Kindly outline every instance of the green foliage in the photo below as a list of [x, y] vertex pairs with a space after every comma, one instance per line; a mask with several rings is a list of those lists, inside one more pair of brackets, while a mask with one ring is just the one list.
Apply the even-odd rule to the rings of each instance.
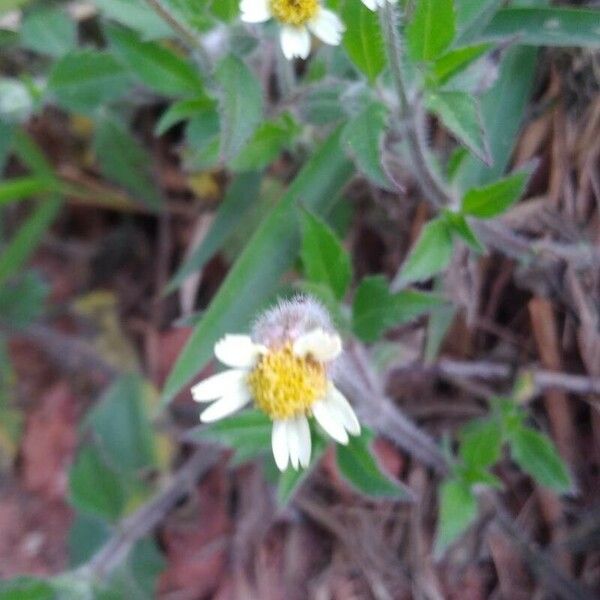
[[322, 214], [330, 210], [350, 176], [352, 169], [340, 146], [340, 132], [336, 130], [305, 165], [279, 203], [266, 217], [248, 243], [217, 293], [178, 359], [165, 385], [163, 399], [166, 403], [194, 376], [211, 357], [213, 345], [226, 332], [243, 330], [256, 311], [275, 290], [281, 276], [294, 260], [299, 248], [299, 236], [296, 223], [296, 202], [301, 199], [307, 208]]
[[39, 317], [42, 313], [47, 295], [47, 287], [39, 277], [34, 272], [26, 272], [14, 280], [10, 280], [6, 285], [0, 287], [0, 323], [11, 329], [18, 330], [24, 328]]
[[143, 146], [138, 143], [121, 122], [112, 116], [108, 115], [97, 123], [93, 144], [94, 150], [101, 168], [106, 177], [121, 185], [127, 190], [134, 194], [135, 198], [154, 210], [159, 209], [162, 204], [162, 200], [150, 173], [151, 159]]
[[161, 38], [174, 34], [168, 24], [153, 11], [145, 0], [94, 0], [94, 2], [104, 15], [112, 19], [121, 24], [131, 28], [140, 33], [143, 39], [147, 40]]
[[50, 582], [40, 579], [24, 576], [14, 579], [0, 582], [0, 600], [58, 600], [57, 596]]
[[351, 436], [348, 445], [336, 445], [336, 451], [337, 465], [345, 479], [358, 491], [370, 497], [405, 499], [411, 498], [411, 494], [400, 482], [392, 480], [389, 476], [383, 473], [372, 453], [370, 445], [374, 436], [364, 425], [360, 436]]
[[442, 305], [444, 300], [437, 295], [411, 290], [406, 290], [394, 294], [389, 292], [389, 284], [383, 276], [373, 276], [363, 279], [355, 294], [352, 310], [352, 323], [354, 333], [366, 342], [371, 342], [380, 338], [384, 332], [392, 327], [405, 323]]
[[222, 89], [220, 102], [221, 114], [221, 137], [220, 156], [222, 161], [227, 161], [235, 157], [253, 134], [262, 117], [263, 111], [263, 92], [255, 76], [241, 59], [229, 55], [221, 61], [216, 70], [215, 76]]
[[20, 32], [21, 44], [27, 48], [43, 54], [59, 57], [76, 48], [76, 26], [66, 13], [59, 9], [43, 7], [30, 12], [23, 21]]
[[366, 8], [362, 3], [351, 0], [346, 0], [341, 15], [347, 29], [343, 40], [344, 46], [350, 58], [360, 71], [365, 74], [370, 81], [374, 81], [384, 68], [386, 60], [382, 37], [380, 32], [377, 14]]
[[350, 119], [343, 131], [343, 142], [346, 146], [351, 157], [360, 171], [373, 183], [383, 188], [389, 188], [390, 184], [381, 164], [381, 154], [382, 142], [385, 131], [386, 121], [386, 112], [384, 106], [378, 103], [372, 102], [357, 115]]
[[529, 177], [528, 173], [523, 172], [519, 172], [495, 182], [489, 185], [477, 188], [473, 188], [466, 193], [462, 202], [462, 209], [463, 213], [482, 219], [488, 219], [499, 215], [503, 213], [523, 195]]
[[352, 269], [349, 257], [338, 238], [328, 225], [314, 215], [307, 211], [302, 211], [301, 217], [302, 229], [302, 235], [301, 256], [306, 277], [311, 282], [327, 286], [336, 298], [341, 300], [345, 294], [352, 276]]
[[130, 85], [130, 78], [125, 68], [109, 53], [90, 50], [75, 50], [66, 55], [54, 65], [50, 73], [48, 84], [48, 90], [61, 107], [77, 112], [90, 113], [100, 106], [113, 101], [122, 96]]
[[407, 49], [412, 59], [416, 61], [428, 61], [438, 58], [449, 46], [454, 38], [455, 30], [454, 0], [417, 0], [415, 10], [411, 20], [406, 28]]
[[476, 519], [478, 512], [477, 500], [471, 488], [459, 479], [449, 479], [442, 484], [439, 491], [439, 506], [438, 529], [435, 550], [437, 555], [441, 555]]

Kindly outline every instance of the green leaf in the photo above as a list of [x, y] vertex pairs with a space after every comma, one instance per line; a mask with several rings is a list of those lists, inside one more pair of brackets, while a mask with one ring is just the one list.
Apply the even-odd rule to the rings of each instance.
[[507, 38], [514, 39], [517, 44], [536, 46], [555, 46], [600, 48], [600, 11], [596, 9], [583, 9], [555, 7], [547, 8], [522, 7], [499, 10], [483, 32], [482, 37], [489, 39], [500, 39]]
[[551, 440], [546, 436], [536, 431], [526, 427], [519, 427], [510, 432], [509, 442], [512, 456], [516, 463], [542, 486], [548, 487], [558, 492], [568, 492], [572, 487], [571, 479], [566, 466], [562, 460]]
[[30, 50], [56, 57], [61, 56], [76, 48], [77, 44], [75, 23], [65, 12], [59, 9], [42, 7], [28, 14], [23, 21], [20, 32], [22, 45]]
[[334, 232], [327, 224], [307, 211], [302, 211], [302, 239], [301, 256], [305, 272], [308, 280], [314, 283], [327, 285], [338, 299], [342, 299], [346, 292], [352, 276], [352, 268], [349, 256]]
[[397, 284], [402, 285], [417, 281], [423, 281], [444, 270], [450, 262], [453, 252], [452, 236], [446, 220], [442, 216], [427, 223], [423, 228], [420, 235], [403, 265]]
[[482, 120], [486, 127], [493, 165], [489, 168], [476, 158], [468, 157], [461, 163], [455, 177], [457, 187], [462, 190], [467, 190], [473, 187], [490, 183], [503, 175], [508, 164], [518, 137], [518, 133], [529, 99], [534, 78], [537, 52], [531, 48], [514, 48], [507, 51], [500, 69], [500, 74], [495, 84], [484, 96], [481, 106]]
[[59, 600], [50, 582], [32, 577], [23, 576], [12, 579], [0, 581], [0, 600]]
[[365, 175], [376, 185], [385, 189], [389, 189], [390, 185], [389, 181], [383, 170], [381, 162], [382, 148], [382, 142], [386, 127], [386, 116], [385, 107], [378, 103], [371, 103], [361, 112], [350, 120], [345, 127], [343, 133], [343, 141], [359, 170]]
[[491, 164], [490, 152], [484, 132], [477, 100], [468, 93], [456, 91], [440, 91], [428, 95], [426, 101], [427, 108], [438, 116], [446, 128], [452, 133], [474, 154], [481, 160], [487, 164]]
[[86, 419], [86, 424], [91, 427], [104, 456], [116, 470], [125, 472], [130, 476], [143, 469], [154, 467], [157, 461], [156, 457], [155, 438], [150, 419], [150, 409], [155, 404], [156, 392], [149, 382], [137, 374], [123, 375], [111, 385]]
[[79, 50], [67, 54], [55, 64], [50, 73], [48, 83], [48, 89], [53, 95], [59, 105], [69, 110], [87, 113], [102, 105], [117, 99], [127, 90], [130, 84], [130, 78], [126, 71], [111, 54], [89, 50]]
[[47, 295], [49, 289], [36, 274], [31, 272], [27, 272], [20, 275], [17, 281], [12, 281], [7, 284], [0, 286], [0, 321], [11, 330], [22, 329], [37, 319], [42, 313]]
[[212, 0], [211, 10], [214, 15], [221, 20], [228, 23], [238, 16], [239, 12], [239, 0]]
[[458, 34], [458, 41], [461, 43], [467, 42], [478, 36], [483, 30], [498, 10], [505, 2], [505, 0], [454, 0], [456, 7], [456, 22]]
[[475, 61], [493, 47], [488, 43], [481, 43], [450, 50], [436, 60], [432, 70], [432, 75], [436, 85], [442, 85], [467, 68]]
[[417, 0], [415, 11], [406, 29], [408, 51], [412, 59], [416, 61], [430, 61], [441, 55], [449, 46], [454, 38], [455, 30], [454, 0]]
[[470, 467], [484, 469], [493, 465], [500, 459], [502, 443], [502, 429], [501, 424], [498, 419], [492, 418], [473, 420], [463, 428], [460, 434], [461, 443], [459, 453], [464, 462]]
[[400, 482], [392, 480], [388, 475], [383, 473], [372, 453], [370, 446], [374, 435], [364, 427], [360, 436], [351, 436], [347, 445], [336, 444], [336, 451], [337, 464], [341, 474], [356, 490], [370, 497], [381, 498], [392, 498], [407, 499], [411, 497], [410, 493]]
[[451, 544], [457, 540], [476, 519], [478, 512], [477, 501], [471, 489], [463, 481], [456, 479], [446, 480], [441, 486], [439, 494], [439, 509], [438, 526], [436, 540], [436, 555], [440, 557]]
[[372, 83], [383, 69], [386, 62], [385, 53], [382, 36], [380, 31], [377, 13], [370, 10], [361, 2], [350, 0], [345, 2], [341, 15], [343, 21], [346, 26], [346, 32], [343, 39], [344, 46], [351, 60], [367, 77]]
[[80, 512], [77, 512], [69, 530], [68, 538], [69, 566], [75, 568], [88, 561], [108, 539], [111, 533], [111, 529], [105, 520], [96, 516]]
[[462, 202], [462, 212], [481, 219], [488, 219], [502, 214], [523, 195], [530, 175], [526, 172], [519, 172], [489, 185], [469, 190], [465, 195]]
[[380, 338], [383, 333], [390, 328], [409, 321], [443, 304], [443, 299], [435, 295], [411, 290], [407, 290], [394, 294], [389, 292], [389, 284], [383, 275], [365, 277], [357, 290], [354, 298], [352, 310], [353, 320], [353, 330], [364, 342], [373, 342]]
[[464, 215], [450, 211], [445, 212], [446, 220], [453, 234], [459, 236], [475, 253], [485, 253], [485, 248], [467, 221]]
[[96, 129], [93, 144], [102, 172], [108, 178], [122, 186], [150, 208], [156, 210], [162, 206], [162, 198], [156, 190], [156, 185], [150, 173], [151, 159], [144, 148], [134, 139], [124, 125], [115, 118], [108, 115], [99, 122]]
[[215, 77], [221, 87], [220, 109], [222, 134], [220, 151], [221, 161], [227, 162], [236, 156], [243, 146], [251, 137], [262, 118], [263, 110], [263, 91], [258, 79], [250, 70], [242, 60], [230, 54], [221, 61], [216, 70]]
[[126, 26], [139, 32], [145, 40], [168, 37], [173, 35], [173, 31], [165, 21], [155, 13], [145, 0], [93, 0], [103, 14]]
[[281, 276], [291, 265], [296, 258], [299, 247], [299, 237], [296, 214], [296, 203], [301, 199], [307, 208], [321, 214], [328, 213], [354, 171], [340, 148], [340, 131], [336, 130], [304, 166], [282, 199], [263, 221], [230, 271], [178, 359], [166, 382], [163, 398], [164, 402], [169, 401], [211, 358], [213, 345], [224, 333], [239, 331], [246, 326], [257, 310], [275, 290]]
[[273, 121], [266, 121], [259, 126], [250, 140], [237, 156], [229, 165], [234, 171], [244, 171], [261, 170], [266, 167], [277, 158], [284, 149], [290, 146], [294, 138], [300, 131], [300, 127], [288, 112]]
[[271, 445], [272, 422], [261, 410], [246, 410], [226, 419], [207, 425], [203, 425], [186, 433], [186, 439], [200, 441], [210, 440], [234, 448], [236, 452], [236, 462], [241, 462], [255, 458], [270, 451]]
[[203, 84], [197, 71], [193, 65], [170, 50], [154, 42], [145, 42], [133, 31], [110, 25], [106, 30], [112, 48], [116, 55], [130, 70], [132, 74], [148, 87], [161, 94], [171, 97], [190, 95], [196, 96], [203, 93]]
[[40, 202], [33, 211], [11, 240], [8, 245], [3, 248], [0, 254], [0, 284], [4, 283], [7, 278], [19, 272], [37, 248], [45, 233], [57, 216], [62, 204], [60, 200], [54, 199], [48, 199]]
[[172, 127], [180, 122], [197, 116], [208, 110], [214, 109], [216, 102], [213, 100], [203, 95], [197, 98], [182, 100], [173, 103], [162, 115], [155, 128], [155, 135], [161, 136]]
[[79, 510], [113, 520], [121, 516], [125, 503], [125, 495], [120, 478], [114, 470], [110, 468], [98, 450], [93, 446], [86, 446], [79, 453], [75, 462], [70, 470], [69, 477], [70, 499], [72, 504]]
[[238, 176], [232, 181], [223, 200], [220, 205], [210, 230], [196, 250], [189, 256], [170, 281], [166, 289], [167, 294], [174, 291], [193, 273], [202, 269], [208, 260], [221, 249], [223, 245], [247, 215], [248, 211], [257, 202], [260, 189], [260, 176], [256, 173], [246, 173]]

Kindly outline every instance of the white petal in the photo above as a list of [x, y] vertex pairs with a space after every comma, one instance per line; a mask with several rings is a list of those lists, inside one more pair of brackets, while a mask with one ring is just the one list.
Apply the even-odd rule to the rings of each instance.
[[291, 464], [294, 470], [297, 470], [300, 462], [300, 446], [299, 433], [296, 419], [293, 418], [286, 421], [286, 432]]
[[299, 443], [299, 460], [300, 464], [303, 468], [307, 468], [310, 464], [311, 448], [311, 433], [307, 418], [303, 415], [296, 418], [296, 424]]
[[378, 0], [362, 0], [363, 4], [368, 8], [374, 12], [379, 4]]
[[315, 417], [320, 426], [336, 441], [344, 445], [348, 443], [349, 438], [341, 422], [337, 420], [337, 410], [331, 408], [330, 404], [324, 400], [315, 402], [312, 406], [312, 410]]
[[277, 466], [280, 471], [285, 471], [287, 467], [289, 456], [286, 421], [273, 421], [272, 438], [272, 449], [275, 461]]
[[343, 394], [332, 384], [330, 384], [327, 396], [324, 402], [328, 402], [337, 412], [344, 427], [350, 434], [355, 436], [360, 435], [361, 428], [359, 422], [353, 409]]
[[212, 376], [200, 382], [191, 388], [191, 393], [194, 400], [198, 402], [204, 402], [211, 401], [228, 394], [239, 389], [240, 385], [244, 384], [244, 380], [247, 374], [246, 370], [230, 369]]
[[269, 20], [272, 16], [270, 8], [270, 0], [241, 0], [240, 7], [242, 21], [250, 23], [260, 23]]
[[309, 30], [324, 42], [331, 45], [339, 45], [345, 28], [342, 22], [334, 12], [321, 8], [313, 20], [308, 23]]
[[286, 58], [290, 60], [296, 57], [305, 59], [309, 56], [311, 43], [309, 31], [304, 27], [295, 27], [284, 25], [281, 30], [280, 41], [283, 53]]
[[243, 335], [232, 335], [228, 334], [216, 343], [214, 349], [215, 355], [220, 362], [228, 366], [238, 368], [250, 368], [254, 366], [260, 355], [266, 352], [266, 347], [253, 343], [249, 336]]
[[213, 403], [201, 413], [200, 418], [201, 421], [207, 423], [219, 420], [220, 419], [226, 417], [244, 407], [251, 399], [250, 393], [244, 389], [230, 394], [221, 398]]
[[338, 357], [342, 350], [342, 343], [340, 337], [336, 334], [330, 334], [321, 329], [315, 329], [299, 337], [293, 344], [293, 351], [298, 356], [303, 357], [309, 354], [315, 359], [320, 362], [328, 362]]

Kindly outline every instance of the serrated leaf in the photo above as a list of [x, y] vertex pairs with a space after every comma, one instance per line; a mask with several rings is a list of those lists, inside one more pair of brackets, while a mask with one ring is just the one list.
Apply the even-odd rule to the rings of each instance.
[[357, 115], [350, 119], [344, 129], [343, 136], [343, 141], [359, 170], [376, 185], [385, 189], [389, 189], [390, 185], [389, 181], [383, 170], [381, 162], [382, 142], [386, 126], [386, 118], [385, 109], [380, 103], [372, 103]]
[[156, 393], [151, 384], [137, 374], [120, 376], [108, 389], [86, 419], [86, 423], [93, 431], [104, 456], [116, 470], [122, 471], [132, 476], [143, 469], [155, 467], [157, 463], [156, 458], [155, 436], [150, 419], [150, 407], [156, 403]]
[[210, 229], [202, 242], [198, 247], [180, 267], [167, 286], [166, 291], [168, 294], [178, 288], [189, 275], [203, 268], [207, 261], [221, 248], [228, 238], [236, 229], [258, 199], [260, 189], [261, 177], [256, 173], [247, 173], [238, 176], [232, 181], [223, 200], [219, 206], [217, 213]]
[[203, 84], [195, 67], [190, 63], [165, 47], [155, 42], [144, 42], [134, 31], [114, 26], [107, 26], [106, 31], [111, 47], [119, 60], [128, 67], [133, 75], [148, 87], [166, 96], [197, 95], [203, 93]]
[[384, 46], [378, 20], [377, 13], [370, 10], [361, 2], [353, 1], [347, 1], [342, 9], [341, 16], [346, 28], [346, 32], [343, 38], [343, 44], [351, 60], [367, 77], [372, 83], [383, 69], [386, 62]]
[[373, 434], [364, 428], [360, 436], [351, 436], [347, 445], [336, 444], [336, 455], [338, 468], [345, 479], [358, 491], [370, 497], [408, 499], [412, 496], [401, 483], [393, 480], [387, 475], [383, 473], [372, 453], [370, 446], [373, 439]]
[[478, 513], [477, 501], [471, 489], [462, 480], [452, 479], [442, 483], [439, 493], [439, 502], [438, 525], [436, 539], [436, 556], [442, 555], [449, 546], [458, 539], [475, 520]]
[[152, 39], [168, 37], [173, 35], [173, 31], [165, 21], [155, 13], [145, 0], [93, 0], [103, 14], [128, 27], [140, 33], [144, 39]]
[[226, 332], [240, 331], [246, 326], [257, 310], [274, 291], [281, 276], [296, 258], [300, 243], [296, 214], [296, 204], [300, 199], [308, 209], [320, 214], [326, 214], [336, 201], [353, 172], [352, 166], [343, 153], [340, 143], [340, 131], [336, 130], [313, 155], [300, 172], [282, 199], [263, 221], [230, 271], [178, 359], [166, 382], [163, 401], [168, 402], [210, 359], [214, 343]]
[[342, 299], [350, 282], [352, 275], [352, 269], [349, 256], [334, 232], [326, 223], [307, 211], [302, 211], [301, 219], [302, 233], [301, 257], [307, 278], [313, 283], [327, 285], [333, 292], [336, 298]]
[[156, 210], [162, 205], [162, 199], [156, 190], [156, 186], [150, 174], [151, 159], [142, 145], [137, 142], [121, 122], [111, 116], [107, 116], [98, 123], [94, 136], [93, 145], [96, 154], [103, 174], [108, 178], [119, 184], [132, 193], [150, 208]]
[[478, 107], [477, 100], [467, 93], [455, 91], [441, 91], [428, 94], [426, 102], [427, 108], [438, 116], [449, 131], [455, 135], [474, 154], [484, 162], [489, 165], [491, 161], [490, 152], [484, 132]]
[[42, 7], [28, 14], [24, 19], [20, 30], [21, 44], [28, 49], [55, 57], [59, 57], [76, 48], [77, 43], [76, 36], [76, 28], [73, 20], [63, 11], [57, 8], [50, 8]]
[[453, 252], [453, 247], [451, 231], [443, 217], [431, 221], [424, 226], [419, 237], [410, 252], [402, 267], [398, 279], [398, 284], [402, 285], [413, 282], [426, 280], [444, 270], [450, 262]]
[[465, 195], [462, 202], [462, 212], [478, 218], [485, 219], [494, 217], [504, 213], [510, 206], [520, 199], [525, 190], [529, 178], [529, 174], [525, 172], [518, 172], [484, 187], [474, 188], [468, 191]]
[[470, 467], [484, 469], [491, 466], [497, 462], [501, 456], [502, 436], [502, 430], [501, 423], [496, 418], [489, 418], [471, 421], [462, 430], [460, 434], [461, 443], [459, 453], [464, 462]]
[[221, 140], [220, 155], [222, 161], [227, 162], [236, 156], [243, 146], [251, 137], [262, 118], [263, 110], [263, 91], [259, 81], [242, 60], [230, 54], [217, 66], [215, 77], [221, 87], [220, 107], [221, 125]]
[[568, 470], [550, 439], [546, 436], [536, 431], [526, 427], [518, 427], [510, 433], [509, 441], [512, 457], [518, 465], [541, 485], [553, 489], [558, 492], [567, 492], [573, 487]]
[[488, 51], [493, 46], [488, 43], [481, 43], [451, 50], [438, 58], [433, 66], [432, 75], [436, 84], [441, 85], [445, 83], [469, 67], [475, 61]]
[[407, 290], [393, 294], [389, 292], [389, 284], [383, 276], [378, 275], [364, 278], [357, 290], [354, 298], [352, 311], [353, 319], [353, 330], [364, 342], [374, 342], [388, 329], [413, 319], [435, 308], [439, 308], [444, 302], [440, 296], [412, 290]]
[[120, 517], [125, 505], [125, 493], [119, 476], [106, 462], [95, 446], [86, 446], [79, 453], [69, 473], [70, 502], [79, 510], [113, 520]]
[[406, 28], [406, 35], [408, 51], [412, 59], [416, 61], [429, 61], [438, 57], [446, 50], [453, 40], [455, 32], [455, 17], [453, 0], [417, 0], [415, 10], [409, 23]]
[[102, 105], [117, 99], [127, 90], [130, 84], [130, 79], [127, 72], [110, 53], [87, 50], [77, 50], [66, 55], [56, 63], [50, 72], [48, 83], [48, 90], [52, 93], [59, 105], [69, 110], [87, 113]]

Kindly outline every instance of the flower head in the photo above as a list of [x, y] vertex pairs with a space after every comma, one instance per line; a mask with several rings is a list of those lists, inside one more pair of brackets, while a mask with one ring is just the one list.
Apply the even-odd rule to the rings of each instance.
[[380, 7], [385, 6], [383, 5], [387, 2], [386, 1], [390, 3], [395, 3], [398, 1], [396, 0], [362, 0], [363, 4], [368, 8], [373, 11], [375, 11]]
[[327, 44], [336, 45], [340, 43], [344, 28], [342, 23], [336, 14], [322, 7], [320, 0], [241, 0], [240, 6], [242, 20], [249, 23], [261, 23], [273, 18], [281, 24], [280, 42], [284, 55], [288, 60], [297, 57], [305, 59], [309, 55], [311, 43], [310, 32]]
[[356, 435], [360, 434], [360, 425], [351, 406], [331, 380], [332, 368], [335, 360], [342, 352], [341, 338], [333, 329], [326, 311], [311, 299], [301, 297], [291, 301], [282, 303], [262, 316], [255, 324], [252, 337], [243, 335], [227, 335], [215, 345], [215, 356], [230, 369], [208, 378], [192, 388], [192, 397], [199, 402], [213, 402], [201, 415], [201, 421], [211, 422], [229, 415], [252, 402], [273, 421], [272, 448], [276, 464], [283, 472], [290, 462], [294, 469], [309, 466], [311, 451], [311, 434], [308, 420], [311, 416], [336, 442], [348, 444], [348, 434]]

